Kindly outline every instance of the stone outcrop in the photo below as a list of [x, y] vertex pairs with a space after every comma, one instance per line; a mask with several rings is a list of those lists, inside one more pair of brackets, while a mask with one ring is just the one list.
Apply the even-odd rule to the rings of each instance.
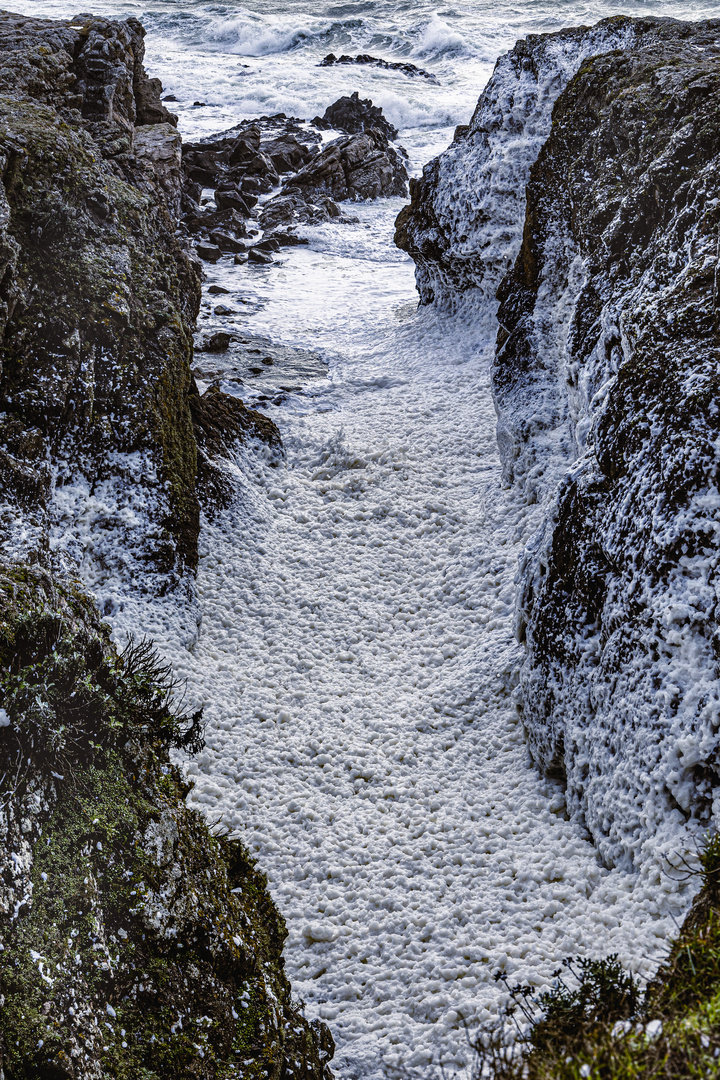
[[[720, 376], [717, 293], [720, 115], [717, 109], [718, 21], [694, 24], [652, 20], [613, 20], [588, 31], [573, 31], [521, 43], [499, 65], [467, 132], [425, 174], [399, 224], [400, 240], [416, 258], [422, 298], [492, 314], [498, 285], [500, 327], [493, 376], [504, 476], [546, 507], [543, 526], [527, 548], [520, 571], [517, 630], [526, 651], [521, 678], [522, 708], [530, 749], [542, 769], [566, 782], [568, 809], [585, 821], [605, 862], [630, 866], [643, 859], [643, 845], [675, 847], [680, 828], [704, 830], [720, 811], [720, 700], [716, 553], [720, 524], [716, 390]], [[523, 199], [509, 194], [506, 174], [490, 201], [481, 192], [504, 139], [511, 173], [522, 182]], [[541, 123], [534, 109], [543, 86], [553, 86]], [[559, 79], [555, 58], [575, 57]], [[465, 171], [467, 186], [455, 197]]]
[[401, 154], [389, 144], [383, 132], [372, 128], [366, 132], [338, 139], [327, 145], [320, 154], [288, 181], [282, 190], [284, 195], [300, 193], [307, 203], [319, 196], [327, 196], [336, 201], [370, 199], [407, 194], [407, 173]]
[[7, 1080], [41, 1077], [75, 1080], [239, 1077], [267, 1080], [329, 1080], [333, 1041], [325, 1025], [307, 1021], [292, 1001], [281, 954], [286, 928], [250, 855], [239, 842], [211, 836], [205, 823], [184, 804], [188, 788], [168, 759], [171, 746], [198, 750], [203, 739], [200, 718], [179, 716], [170, 703], [171, 679], [148, 646], [134, 644], [118, 657], [92, 603], [39, 568], [1, 568], [0, 573], [0, 758], [4, 775], [0, 817], [0, 1071]]
[[55, 22], [0, 15], [0, 800], [0, 1076], [8, 1080], [243, 1076], [265, 1080], [328, 1080], [333, 1041], [324, 1025], [307, 1022], [292, 1001], [281, 954], [286, 928], [243, 845], [217, 837], [184, 805], [188, 789], [169, 759], [171, 748], [195, 752], [202, 746], [201, 714], [183, 718], [172, 706], [173, 680], [146, 643], [131, 643], [119, 657], [95, 603], [122, 628], [124, 604], [145, 593], [157, 605], [169, 593], [175, 620], [182, 619], [182, 596], [190, 597], [188, 639], [197, 631], [192, 600], [200, 500], [214, 504], [233, 496], [223, 463], [240, 442], [263, 440], [276, 461], [282, 452], [273, 422], [214, 387], [201, 397], [190, 370], [202, 272], [183, 243], [177, 215], [190, 196], [173, 117], [160, 102], [160, 83], [145, 76], [141, 24], [86, 17]]
[[[324, 119], [317, 118], [311, 123], [324, 129], [333, 129], [351, 133], [319, 148], [320, 136], [298, 119], [279, 114], [241, 123], [226, 133], [183, 146], [181, 197], [184, 224], [196, 239], [196, 251], [203, 260], [216, 261], [224, 253], [256, 252], [250, 259], [259, 263], [271, 262], [253, 242], [243, 243], [257, 223], [267, 237], [282, 231], [285, 244], [296, 238], [286, 230], [301, 224], [319, 224], [343, 218], [337, 202], [407, 195], [407, 174], [403, 151], [389, 144], [398, 132], [384, 117], [381, 109], [355, 95], [338, 100], [326, 110]], [[209, 206], [200, 207], [202, 188], [214, 188], [214, 200]], [[278, 194], [263, 203], [261, 210], [254, 210], [259, 196], [283, 185]]]
[[322, 129], [330, 129], [350, 134], [374, 131], [382, 133], [388, 141], [397, 138], [398, 131], [385, 117], [381, 108], [373, 105], [371, 99], [360, 99], [357, 91], [351, 95], [342, 97], [328, 107], [322, 117], [316, 117], [311, 123]]
[[184, 591], [189, 599], [186, 634], [197, 632], [192, 597], [199, 517], [196, 444], [190, 407], [192, 334], [200, 297], [200, 271], [177, 237], [178, 216], [184, 194], [180, 140], [173, 117], [161, 103], [159, 81], [147, 78], [143, 66], [143, 28], [133, 19], [121, 24], [91, 16], [58, 23], [6, 15], [0, 18], [0, 257], [3, 272], [0, 303], [0, 551], [2, 556], [80, 572], [108, 613], [123, 607], [128, 590]]

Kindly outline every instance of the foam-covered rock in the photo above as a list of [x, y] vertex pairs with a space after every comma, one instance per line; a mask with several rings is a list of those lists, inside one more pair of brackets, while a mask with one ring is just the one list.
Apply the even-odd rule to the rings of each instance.
[[414, 256], [422, 300], [492, 315], [498, 294], [500, 327], [493, 379], [504, 478], [547, 507], [543, 527], [527, 548], [520, 571], [517, 630], [527, 649], [521, 680], [523, 714], [532, 754], [544, 770], [566, 781], [569, 809], [585, 821], [605, 861], [629, 866], [641, 859], [644, 843], [671, 845], [680, 828], [705, 829], [717, 813], [719, 709], [716, 551], [720, 521], [717, 463], [718, 424], [714, 390], [720, 376], [716, 300], [719, 115], [717, 109], [717, 22], [686, 24], [668, 20], [612, 19], [595, 27], [528, 39], [500, 60], [469, 127], [424, 173], [398, 223], [398, 241]]

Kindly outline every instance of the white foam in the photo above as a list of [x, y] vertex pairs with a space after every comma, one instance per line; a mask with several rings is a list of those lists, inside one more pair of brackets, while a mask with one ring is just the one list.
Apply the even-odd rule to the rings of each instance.
[[271, 274], [217, 266], [218, 281], [263, 294], [266, 303], [245, 324], [334, 356], [331, 378], [303, 415], [277, 410], [288, 452], [287, 465], [277, 470], [250, 451], [235, 462], [241, 491], [237, 506], [202, 527], [198, 587], [204, 614], [204, 632], [191, 654], [178, 647], [169, 624], [163, 643], [178, 675], [189, 679], [190, 704], [206, 704], [208, 747], [190, 766], [194, 804], [244, 840], [257, 855], [290, 930], [286, 951], [288, 974], [311, 1014], [326, 1018], [338, 1043], [337, 1075], [382, 1080], [400, 1066], [426, 1077], [431, 1062], [459, 1068], [468, 1055], [465, 1030], [490, 1016], [503, 996], [492, 976], [500, 968], [517, 981], [546, 984], [563, 955], [617, 952], [627, 965], [649, 973], [688, 898], [661, 870], [662, 852], [649, 852], [638, 876], [602, 869], [579, 824], [565, 820], [562, 793], [531, 769], [512, 696], [520, 655], [512, 633], [515, 571], [534, 514], [501, 485], [488, 373], [493, 324], [465, 326], [427, 310], [415, 312], [410, 266], [390, 248], [391, 216], [376, 210], [373, 258], [350, 259], [348, 251], [292, 250]]

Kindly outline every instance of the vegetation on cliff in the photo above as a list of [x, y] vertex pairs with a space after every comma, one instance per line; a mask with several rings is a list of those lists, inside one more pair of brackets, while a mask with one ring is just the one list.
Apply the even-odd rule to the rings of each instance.
[[644, 992], [633, 976], [624, 971], [616, 959], [567, 961], [552, 990], [537, 995], [531, 987], [510, 987], [510, 1002], [495, 1024], [476, 1039], [476, 1080], [486, 1077], [511, 1080], [649, 1080], [653, 1077], [681, 1080], [692, 1077], [714, 1077], [720, 1074], [720, 833], [707, 837], [693, 873], [702, 874], [703, 886], [664, 964]]
[[147, 644], [132, 644], [119, 656], [84, 593], [61, 584], [41, 569], [5, 569], [0, 574], [0, 754], [4, 774], [0, 807], [0, 1066], [7, 1080], [35, 1077], [196, 1077], [325, 1078], [333, 1044], [324, 1026], [306, 1021], [292, 1001], [281, 955], [286, 930], [261, 875], [241, 843], [211, 835], [200, 817], [184, 804], [187, 788], [167, 756], [174, 745], [194, 749], [201, 744], [200, 716], [184, 717], [171, 705], [172, 680]]

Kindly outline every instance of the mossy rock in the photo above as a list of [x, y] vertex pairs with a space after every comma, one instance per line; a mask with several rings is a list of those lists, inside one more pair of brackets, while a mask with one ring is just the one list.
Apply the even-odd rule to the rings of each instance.
[[0, 1065], [7, 1080], [19, 1078], [255, 1077], [270, 1080], [298, 1077], [327, 1080], [333, 1040], [324, 1025], [308, 1022], [292, 1001], [281, 954], [287, 930], [268, 893], [266, 881], [241, 843], [215, 836], [183, 800], [189, 790], [168, 757], [171, 746], [200, 746], [200, 716], [186, 718], [174, 712], [170, 677], [147, 644], [132, 645], [119, 657], [87, 597], [35, 567], [0, 571], [0, 772], [2, 779], [0, 883]]

